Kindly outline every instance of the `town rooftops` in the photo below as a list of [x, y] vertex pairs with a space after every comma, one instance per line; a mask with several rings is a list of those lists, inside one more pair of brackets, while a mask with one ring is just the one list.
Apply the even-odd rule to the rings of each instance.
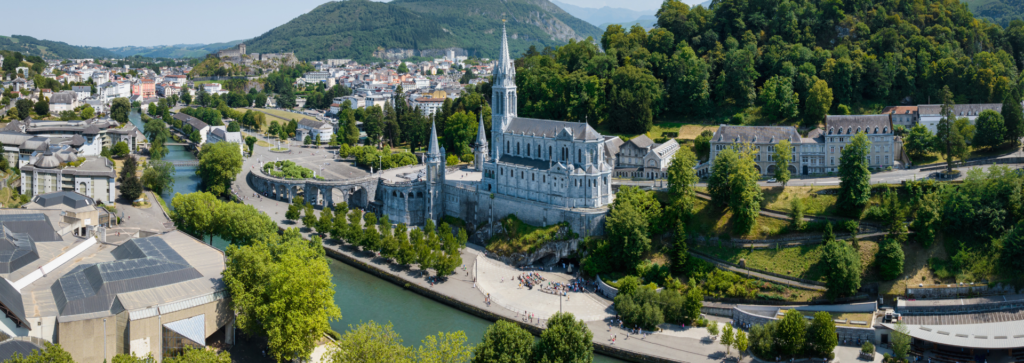
[[73, 91], [63, 91], [52, 95], [50, 99], [50, 104], [73, 104], [76, 98], [77, 94]]
[[556, 138], [561, 132], [566, 132], [575, 140], [602, 140], [601, 135], [588, 124], [581, 122], [572, 122], [516, 117], [510, 121], [505, 133], [508, 134], [537, 136], [549, 138]]
[[783, 140], [788, 140], [792, 143], [798, 142], [801, 138], [799, 134], [795, 128], [790, 126], [743, 126], [721, 125], [712, 137], [712, 142], [731, 143], [777, 143]]
[[416, 102], [423, 103], [433, 102], [436, 103], [442, 103], [447, 99], [443, 98], [422, 97], [414, 99]]

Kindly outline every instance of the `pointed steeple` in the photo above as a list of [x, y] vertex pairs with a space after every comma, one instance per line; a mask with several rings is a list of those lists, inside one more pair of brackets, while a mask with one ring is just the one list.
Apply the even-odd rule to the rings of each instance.
[[441, 155], [439, 149], [437, 136], [435, 124], [432, 122], [431, 132], [430, 137], [429, 144], [427, 152], [427, 163], [435, 163], [440, 162]]
[[486, 133], [483, 117], [483, 111], [481, 108], [481, 112], [479, 118], [478, 132], [476, 142], [477, 147], [486, 149], [487, 145], [487, 141], [485, 131]]
[[515, 67], [510, 57], [506, 30], [503, 19], [503, 28], [501, 49], [495, 73], [495, 82], [499, 85], [514, 85], [515, 75]]

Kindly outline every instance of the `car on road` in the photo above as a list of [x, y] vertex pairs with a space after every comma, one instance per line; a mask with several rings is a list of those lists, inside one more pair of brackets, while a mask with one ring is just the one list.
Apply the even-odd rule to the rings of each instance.
[[776, 183], [777, 181], [777, 179], [776, 178], [772, 178], [767, 181], [769, 183]]

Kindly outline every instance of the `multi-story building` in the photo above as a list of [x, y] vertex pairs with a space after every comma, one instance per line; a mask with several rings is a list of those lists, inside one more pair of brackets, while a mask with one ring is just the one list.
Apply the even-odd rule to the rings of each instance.
[[296, 133], [296, 137], [300, 137], [300, 133], [308, 135], [314, 140], [319, 136], [322, 143], [327, 143], [332, 139], [334, 130], [333, 126], [327, 123], [307, 118], [304, 118], [298, 121], [297, 129], [301, 131]]
[[482, 179], [478, 188], [480, 192], [498, 194], [546, 204], [567, 207], [604, 207], [614, 200], [611, 181], [615, 155], [607, 145], [612, 137], [604, 137], [586, 123], [557, 121], [519, 117], [517, 113], [517, 93], [515, 81], [515, 68], [509, 56], [508, 43], [503, 29], [501, 55], [496, 68], [492, 93], [492, 133], [490, 154], [482, 147], [476, 148], [475, 159], [482, 159]]
[[420, 97], [414, 99], [411, 103], [412, 108], [418, 108], [423, 116], [428, 117], [434, 114], [443, 106], [445, 99], [443, 98]]
[[324, 71], [317, 72], [307, 72], [304, 76], [304, 82], [309, 83], [326, 82], [327, 79], [330, 78], [330, 72]]
[[[957, 118], [967, 118], [972, 126], [980, 113], [986, 110], [992, 110], [998, 113], [1001, 112], [1002, 104], [996, 103], [988, 104], [959, 104], [953, 105], [953, 116]], [[942, 118], [941, 112], [942, 106], [940, 103], [935, 105], [922, 105], [918, 106], [919, 116], [919, 123], [927, 127], [933, 134], [937, 133], [937, 127]]]
[[742, 144], [754, 148], [754, 159], [758, 173], [764, 175], [775, 175], [776, 163], [774, 157], [775, 149], [781, 141], [787, 140], [791, 143], [792, 151], [792, 159], [788, 169], [795, 176], [799, 167], [797, 161], [802, 160], [800, 151], [801, 139], [800, 135], [794, 127], [788, 126], [741, 126], [721, 125], [712, 137], [710, 144], [710, 153], [708, 167], [697, 170], [702, 176], [710, 173], [710, 166], [721, 152], [727, 149], [740, 147]]
[[655, 179], [667, 177], [667, 169], [675, 152], [679, 150], [679, 144], [673, 139], [657, 144], [645, 135], [640, 135], [624, 143], [620, 139], [616, 138], [621, 145], [618, 149], [616, 160], [615, 176], [620, 177]]
[[83, 100], [87, 98], [91, 97], [91, 86], [72, 86], [72, 90], [76, 95], [77, 100]]
[[871, 145], [868, 156], [869, 168], [885, 168], [898, 166], [897, 162], [902, 152], [901, 146], [893, 132], [892, 125], [888, 114], [879, 114], [877, 115], [831, 115], [827, 116], [823, 135], [826, 148], [826, 154], [827, 162], [826, 171], [831, 172], [838, 171], [839, 161], [843, 148], [849, 144], [855, 135], [862, 132], [866, 134]]
[[919, 122], [918, 117], [918, 106], [890, 106], [883, 109], [881, 113], [884, 114], [889, 114], [894, 127], [898, 126], [902, 126], [908, 131]]

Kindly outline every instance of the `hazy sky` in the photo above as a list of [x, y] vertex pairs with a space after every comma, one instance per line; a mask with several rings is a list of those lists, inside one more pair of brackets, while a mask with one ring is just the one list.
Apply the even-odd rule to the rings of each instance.
[[[75, 45], [110, 47], [133, 45], [142, 46], [224, 42], [255, 37], [302, 14], [309, 12], [326, 0], [180, 0], [168, 2], [116, 0], [97, 0], [86, 2], [63, 0], [43, 1], [17, 0], [4, 3], [3, 19], [0, 23], [0, 35], [26, 35], [41, 39], [60, 41]], [[605, 6], [644, 10], [657, 9], [663, 0], [561, 0], [578, 6], [599, 8]], [[703, 0], [682, 0], [688, 3], [699, 3]]]

